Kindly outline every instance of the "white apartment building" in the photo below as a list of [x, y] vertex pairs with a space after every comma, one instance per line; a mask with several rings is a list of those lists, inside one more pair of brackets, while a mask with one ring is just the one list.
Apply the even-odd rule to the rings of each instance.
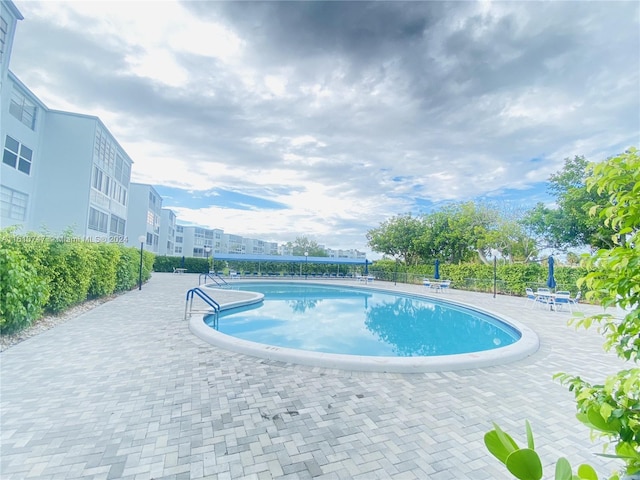
[[1, 167], [1, 226], [20, 225], [23, 232], [34, 231], [55, 235], [68, 231], [92, 240], [122, 242], [126, 232], [128, 193], [132, 161], [98, 117], [48, 109], [13, 73], [9, 72], [3, 87], [11, 95], [2, 99], [2, 123], [0, 137], [3, 141], [3, 159]]
[[[274, 255], [278, 255], [278, 244], [274, 242], [268, 242], [256, 239], [243, 238], [243, 245], [244, 253], [249, 254], [259, 254]], [[231, 251], [226, 253], [232, 253]]]
[[126, 234], [128, 191], [132, 161], [98, 117], [48, 109], [8, 68], [8, 64], [17, 20], [23, 18], [10, 0], [1, 0], [0, 47], [2, 58], [0, 121], [0, 137], [3, 149], [0, 167], [0, 227], [20, 226], [19, 234], [34, 231], [54, 235], [69, 231], [76, 235], [95, 241], [108, 241], [123, 242]]
[[158, 254], [160, 250], [160, 230], [162, 211], [162, 199], [153, 186], [146, 184], [131, 182], [130, 187], [129, 215], [130, 221], [129, 227], [127, 230], [128, 246], [139, 246], [143, 242], [145, 250]]
[[20, 225], [30, 229], [33, 225], [34, 209], [34, 199], [36, 184], [42, 165], [42, 150], [41, 145], [44, 127], [46, 107], [9, 71], [2, 81], [2, 89], [0, 119], [0, 135], [3, 150], [2, 161], [0, 168], [0, 199], [1, 203], [0, 218], [0, 226]]
[[204, 258], [212, 255], [212, 252], [215, 253], [214, 244], [214, 234], [215, 230], [194, 226], [176, 225], [176, 231], [174, 255], [190, 257], [197, 257]]
[[325, 251], [329, 257], [334, 258], [343, 258], [362, 259], [366, 259], [366, 252], [361, 252], [355, 249], [348, 249], [346, 250], [325, 248]]
[[175, 255], [174, 251], [175, 249], [176, 223], [177, 218], [175, 213], [173, 210], [166, 208], [162, 208], [161, 212], [159, 242], [159, 254], [171, 256]]
[[3, 0], [0, 3], [0, 92], [3, 99], [6, 97], [5, 92], [2, 87], [5, 82], [9, 69], [10, 58], [17, 24], [18, 21], [24, 18], [13, 2], [10, 0]]

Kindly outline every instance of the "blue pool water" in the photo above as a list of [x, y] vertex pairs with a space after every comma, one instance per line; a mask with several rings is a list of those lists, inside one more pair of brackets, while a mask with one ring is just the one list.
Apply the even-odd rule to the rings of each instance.
[[235, 285], [235, 289], [259, 292], [265, 295], [263, 303], [222, 312], [217, 322], [212, 316], [205, 319], [206, 323], [220, 332], [240, 339], [271, 345], [317, 352], [372, 356], [398, 357], [451, 355], [489, 350], [509, 345], [520, 339], [520, 333], [514, 328], [484, 313], [468, 308], [432, 299], [373, 290], [334, 286], [266, 282]]

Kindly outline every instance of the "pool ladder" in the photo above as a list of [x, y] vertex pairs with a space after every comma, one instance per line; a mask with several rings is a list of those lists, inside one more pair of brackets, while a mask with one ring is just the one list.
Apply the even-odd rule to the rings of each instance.
[[220, 276], [216, 274], [207, 273], [203, 273], [199, 275], [199, 279], [198, 282], [200, 286], [202, 283], [207, 281], [207, 278], [211, 279], [218, 287], [222, 287], [229, 286], [229, 283]]
[[[213, 313], [215, 316], [215, 321], [217, 322], [218, 317], [220, 310], [220, 305], [212, 298], [208, 294], [198, 287], [196, 287], [189, 290], [186, 295], [185, 312], [185, 320], [190, 317], [194, 313]], [[211, 308], [204, 310], [193, 310], [193, 299], [195, 295], [201, 298]]]

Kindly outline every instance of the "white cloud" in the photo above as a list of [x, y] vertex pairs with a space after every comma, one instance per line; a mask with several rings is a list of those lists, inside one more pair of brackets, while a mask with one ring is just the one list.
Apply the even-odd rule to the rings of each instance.
[[618, 1], [616, 8], [590, 1], [578, 11], [567, 2], [454, 2], [368, 3], [317, 2], [311, 16], [308, 2], [39, 2], [15, 1], [25, 18], [18, 26], [10, 68], [50, 107], [99, 116], [134, 160], [132, 180], [196, 192], [231, 191], [283, 204], [280, 211], [243, 201], [243, 210], [224, 205], [224, 196], [211, 196], [208, 208], [198, 204], [174, 206], [180, 219], [248, 236], [289, 240], [303, 234], [334, 248], [366, 248], [366, 231], [393, 215], [424, 210], [443, 201], [468, 200], [520, 189], [524, 203], [549, 200], [530, 193], [562, 166], [564, 158], [582, 155], [596, 161], [638, 143], [640, 101], [638, 3]]

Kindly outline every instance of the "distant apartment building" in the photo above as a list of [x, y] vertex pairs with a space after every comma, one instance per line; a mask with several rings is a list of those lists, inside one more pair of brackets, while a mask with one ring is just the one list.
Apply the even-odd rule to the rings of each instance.
[[166, 208], [162, 208], [161, 212], [159, 242], [159, 249], [158, 253], [161, 255], [166, 255], [171, 256], [176, 254], [175, 249], [176, 223], [177, 218], [175, 213], [173, 210]]
[[129, 246], [139, 246], [143, 242], [145, 250], [158, 254], [160, 249], [160, 228], [162, 212], [162, 199], [153, 186], [146, 184], [132, 182], [130, 185], [130, 199], [129, 212], [130, 224], [127, 230], [128, 242]]
[[223, 234], [222, 239], [222, 249], [223, 253], [238, 254], [246, 254], [244, 240], [242, 236], [231, 234]]
[[259, 254], [274, 255], [278, 255], [278, 247], [277, 243], [273, 242], [269, 242], [261, 240], [247, 238], [243, 238], [243, 245], [244, 253], [249, 254]]
[[185, 248], [184, 231], [184, 226], [176, 224], [176, 228], [175, 241], [174, 246], [174, 250], [173, 255], [180, 256], [187, 256], [185, 252]]
[[[204, 258], [211, 255], [215, 251], [213, 247], [214, 241], [214, 230], [201, 227], [194, 226], [176, 225], [176, 233], [174, 255], [182, 255], [188, 257], [197, 257]], [[206, 247], [209, 251], [205, 250]]]
[[366, 259], [366, 253], [353, 249], [344, 250], [338, 249], [338, 250], [327, 248], [325, 248], [325, 251], [329, 257], [334, 258], [343, 258], [362, 259]]
[[[181, 225], [177, 224], [175, 228], [175, 244], [173, 254], [167, 253], [167, 255], [181, 255], [195, 257], [205, 257], [221, 253], [225, 254], [229, 253], [236, 254], [257, 254], [278, 255], [278, 247], [277, 243], [254, 239], [247, 238], [237, 235], [224, 233], [222, 229], [209, 229], [201, 227]], [[204, 248], [209, 248], [208, 253]]]

